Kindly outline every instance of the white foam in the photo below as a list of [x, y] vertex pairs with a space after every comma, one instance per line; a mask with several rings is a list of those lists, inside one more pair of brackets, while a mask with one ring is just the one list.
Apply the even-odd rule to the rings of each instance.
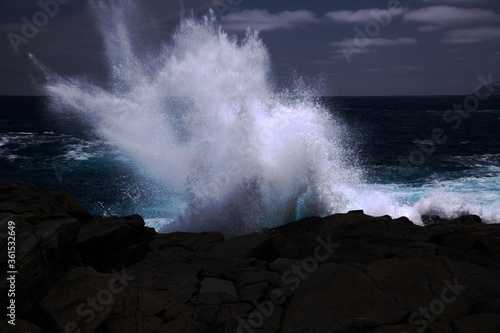
[[150, 219], [145, 219], [145, 225], [158, 231], [169, 227], [167, 226], [174, 222], [174, 219], [170, 218], [148, 218]]
[[392, 184], [383, 185], [367, 184], [355, 186], [349, 193], [349, 204], [346, 210], [363, 209], [366, 214], [377, 216], [388, 215], [394, 218], [405, 216], [417, 224], [422, 224], [421, 215], [438, 215], [443, 218], [454, 218], [464, 214], [473, 214], [478, 215], [487, 223], [500, 223], [500, 181], [500, 177], [477, 178], [471, 177], [430, 184], [419, 187], [396, 186]]
[[[188, 203], [187, 209], [178, 220], [187, 225], [194, 221], [201, 228], [203, 223], [229, 224], [236, 220], [244, 221], [244, 229], [267, 219], [290, 221], [298, 210], [321, 216], [343, 209], [347, 200], [341, 189], [359, 181], [360, 177], [357, 171], [347, 166], [348, 154], [343, 150], [341, 142], [344, 135], [339, 124], [330, 116], [327, 110], [306, 97], [286, 99], [271, 87], [269, 53], [256, 33], [249, 32], [242, 41], [227, 35], [217, 26], [213, 13], [199, 20], [190, 17], [182, 21], [170, 45], [154, 57], [147, 55], [146, 49], [136, 54], [123, 18], [127, 17], [126, 6], [110, 8], [101, 3], [99, 10], [108, 58], [112, 71], [113, 89], [109, 90], [81, 80], [50, 76], [45, 89], [58, 110], [70, 110], [86, 116], [104, 139], [134, 159], [140, 171], [148, 177], [163, 182], [169, 191], [173, 190]], [[302, 96], [311, 94], [303, 87], [299, 87]], [[297, 199], [302, 196], [301, 207], [297, 207]]]
[[82, 161], [87, 160], [92, 157], [94, 156], [92, 155], [94, 154], [84, 151], [89, 149], [90, 145], [91, 144], [71, 144], [64, 147], [68, 150], [63, 156], [64, 159], [69, 160]]
[[18, 155], [10, 154], [5, 157], [10, 161], [12, 161], [18, 159], [19, 157]]
[[79, 161], [88, 160], [92, 155], [87, 153], [75, 151], [76, 150], [71, 150], [64, 155], [65, 159], [70, 160], [74, 160]]
[[7, 137], [3, 137], [1, 138], [0, 139], [0, 147], [1, 147], [9, 143], [9, 139]]
[[31, 133], [33, 132], [8, 132], [3, 134], [3, 135], [0, 139], [0, 147], [9, 144], [18, 145], [22, 148], [30, 146], [34, 146], [39, 145], [43, 143], [49, 143], [53, 141], [54, 135]]
[[[135, 15], [129, 1], [115, 1], [110, 5], [94, 2], [104, 38], [112, 88], [107, 89], [92, 82], [58, 76], [47, 71], [45, 91], [50, 97], [55, 109], [62, 113], [69, 111], [81, 115], [92, 124], [102, 138], [133, 160], [144, 179], [137, 187], [161, 183], [165, 189], [165, 200], [179, 207], [186, 207], [180, 216], [148, 220], [150, 225], [165, 225], [183, 228], [205, 229], [207, 224], [228, 230], [254, 229], [262, 226], [262, 221], [287, 222], [304, 215], [322, 215], [362, 208], [367, 214], [377, 215], [406, 216], [420, 224], [420, 214], [436, 212], [451, 216], [462, 210], [488, 217], [498, 217], [498, 211], [465, 199], [452, 192], [435, 188], [406, 188], [393, 185], [364, 185], [360, 172], [352, 166], [353, 153], [345, 150], [343, 144], [348, 134], [343, 125], [332, 117], [327, 110], [308, 97], [316, 94], [313, 88], [299, 84], [286, 91], [273, 89], [268, 51], [257, 33], [250, 32], [241, 40], [222, 31], [211, 14], [198, 21], [191, 17], [182, 20], [171, 41], [166, 42], [159, 53], [153, 54], [146, 48], [135, 45], [127, 29], [127, 18]], [[78, 159], [88, 158], [85, 152], [72, 149], [67, 157]]]

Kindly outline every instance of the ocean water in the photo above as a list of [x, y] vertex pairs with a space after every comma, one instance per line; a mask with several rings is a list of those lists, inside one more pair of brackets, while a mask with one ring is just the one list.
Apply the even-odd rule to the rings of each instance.
[[[442, 118], [449, 107], [464, 100], [463, 96], [425, 96], [419, 97], [323, 97], [316, 100], [341, 123], [342, 143], [352, 163], [345, 167], [355, 169], [360, 178], [349, 185], [345, 182], [327, 184], [338, 188], [342, 195], [336, 198], [342, 203], [338, 209], [325, 212], [301, 212], [298, 204], [289, 206], [289, 221], [308, 215], [319, 215], [362, 208], [366, 213], [375, 215], [408, 216], [415, 224], [421, 224], [420, 214], [437, 214], [447, 218], [466, 213], [478, 214], [488, 223], [500, 223], [500, 97], [493, 96], [474, 112], [455, 130]], [[78, 116], [64, 116], [51, 111], [49, 97], [4, 97], [0, 98], [0, 179], [21, 179], [47, 190], [63, 189], [75, 194], [91, 213], [105, 216], [138, 213], [144, 216], [149, 225], [161, 230], [180, 217], [189, 206], [189, 201], [161, 180], [157, 180], [142, 168], [132, 156], [99, 136], [91, 126], [82, 122]], [[262, 214], [262, 220], [257, 215], [244, 230], [287, 222], [282, 218], [272, 219]], [[414, 170], [401, 162], [401, 158], [409, 159], [413, 151], [432, 151], [420, 165], [414, 165]], [[432, 131], [440, 127], [448, 137], [445, 143], [437, 144], [432, 141]], [[216, 220], [213, 229], [230, 228], [241, 225], [225, 217], [222, 222]], [[183, 227], [179, 222], [172, 229], [196, 230], [196, 214], [190, 224]], [[292, 163], [302, 155], [298, 150], [285, 163]], [[287, 181], [291, 183], [299, 181], [292, 177]], [[293, 196], [297, 204], [303, 198]], [[250, 205], [238, 209], [256, 209]], [[201, 206], [199, 215], [205, 214]], [[200, 229], [207, 228], [205, 223]]]
[[227, 35], [219, 26], [213, 12], [202, 18], [187, 17], [181, 20], [172, 38], [161, 45], [147, 46], [147, 37], [129, 33], [127, 23], [135, 14], [133, 1], [92, 2], [97, 24], [101, 27], [109, 71], [107, 83], [95, 82], [83, 75], [68, 77], [57, 75], [31, 55], [46, 79], [37, 86], [45, 97], [0, 97], [0, 178], [5, 179], [23, 179], [45, 189], [65, 189], [76, 195], [92, 214], [109, 215], [141, 214], [149, 225], [161, 231], [184, 230], [219, 230], [231, 235], [285, 223], [307, 216], [321, 216], [358, 209], [372, 215], [406, 216], [419, 225], [421, 214], [436, 214], [446, 218], [467, 213], [480, 215], [486, 222], [500, 222], [500, 98], [494, 96], [481, 100], [469, 111], [453, 111], [456, 104], [470, 106], [471, 98], [466, 96], [390, 97], [322, 97], [322, 85], [297, 77], [286, 87], [278, 86], [274, 79], [269, 52], [258, 33], [250, 31], [243, 37]]

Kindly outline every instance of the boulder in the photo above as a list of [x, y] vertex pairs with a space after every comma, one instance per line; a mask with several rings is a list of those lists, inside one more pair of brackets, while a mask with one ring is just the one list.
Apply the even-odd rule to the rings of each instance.
[[83, 223], [93, 218], [76, 198], [70, 193], [63, 191], [55, 191], [45, 192], [30, 184], [20, 181], [0, 181], [0, 212], [7, 212], [15, 214], [24, 214], [28, 213], [35, 214], [36, 218], [30, 221], [34, 223], [48, 215], [65, 213]]
[[500, 327], [500, 316], [495, 314], [476, 314], [469, 316], [453, 321], [452, 324], [455, 333], [488, 333], [497, 332]]
[[222, 233], [216, 232], [189, 233], [187, 232], [175, 232], [173, 233], [156, 235], [148, 244], [152, 249], [161, 250], [167, 247], [181, 247], [193, 252], [198, 253], [206, 251], [218, 243], [224, 241], [224, 237]]
[[27, 321], [20, 318], [16, 318], [15, 323], [15, 325], [13, 325], [9, 324], [7, 320], [0, 321], [0, 332], [5, 333], [18, 333], [22, 332], [37, 333], [42, 333], [42, 331], [39, 327], [32, 323]]
[[[78, 220], [71, 218], [66, 218], [59, 220], [53, 220], [42, 222], [33, 226], [29, 225], [19, 231], [16, 236], [16, 261], [18, 274], [16, 276], [17, 312], [21, 314], [30, 311], [65, 273], [70, 266], [75, 263], [76, 245], [76, 241], [80, 225]], [[0, 287], [2, 295], [6, 294], [6, 285], [2, 284]], [[6, 306], [7, 299], [2, 298], [2, 306]], [[4, 278], [1, 283], [5, 282]]]
[[201, 281], [200, 294], [207, 293], [224, 293], [236, 298], [238, 297], [237, 291], [233, 282], [226, 280], [219, 279], [215, 278], [207, 277]]
[[55, 285], [40, 303], [40, 307], [53, 323], [54, 327], [57, 332], [72, 332], [80, 329], [85, 332], [93, 332], [104, 323], [112, 311], [116, 296], [124, 287], [121, 278], [118, 274], [111, 274], [99, 273], [91, 267], [79, 267], [71, 270], [59, 281]]
[[112, 269], [118, 269], [134, 263], [143, 258], [148, 253], [150, 249], [147, 244], [154, 235], [153, 231], [145, 227], [144, 220], [138, 215], [121, 217], [95, 218], [93, 221], [82, 226], [77, 240], [78, 251], [85, 265], [89, 265], [94, 267], [100, 271], [109, 271]]
[[292, 283], [296, 283], [298, 288], [292, 298], [281, 327], [282, 332], [328, 332], [361, 331], [367, 328], [398, 323], [404, 319], [409, 313], [404, 306], [387, 293], [378, 288], [374, 281], [361, 270], [350, 265], [344, 264], [325, 264], [309, 276], [304, 275], [305, 281], [299, 286], [302, 278], [298, 275], [288, 277]]
[[[398, 303], [403, 304], [408, 312], [417, 312], [419, 308], [428, 305], [434, 298], [439, 298], [445, 281], [452, 278], [445, 265], [438, 260], [430, 260], [415, 258], [400, 258], [396, 257], [389, 259], [375, 262], [366, 266], [363, 270], [380, 289], [393, 297]], [[435, 286], [431, 289], [429, 286]]]
[[[186, 308], [185, 304], [195, 295], [199, 292], [200, 281], [198, 277], [201, 267], [185, 263], [174, 263], [156, 267], [151, 267], [140, 262], [126, 268], [127, 275], [133, 277], [126, 288], [117, 295], [114, 310], [107, 324], [107, 329], [114, 332], [119, 330], [124, 323], [130, 324], [129, 318], [134, 318], [133, 327], [137, 330], [148, 322], [149, 328], [143, 328], [145, 332], [154, 332], [150, 328], [154, 326], [154, 329], [160, 329], [164, 320], [158, 322], [157, 318], [166, 317], [174, 321], [184, 314], [192, 312], [195, 306]], [[170, 326], [187, 325], [192, 322], [189, 320]]]
[[[416, 226], [406, 218], [374, 217], [359, 211], [305, 219], [261, 232], [226, 239], [218, 232], [157, 234], [153, 229], [146, 227], [141, 216], [109, 217], [90, 217], [73, 196], [63, 192], [45, 192], [23, 182], [0, 182], [0, 247], [6, 252], [8, 221], [16, 222], [17, 259], [16, 302], [17, 325], [15, 329], [5, 321], [0, 322], [0, 331], [13, 332], [115, 332], [353, 332], [429, 332], [433, 333], [494, 332], [500, 325], [500, 225], [482, 223], [477, 216], [465, 216], [450, 220], [428, 217], [426, 227]], [[6, 295], [7, 279], [1, 278], [0, 292]], [[7, 264], [5, 255], [0, 261], [3, 266]]]
[[236, 259], [239, 258], [244, 259], [253, 257], [263, 259], [269, 258], [272, 254], [273, 241], [271, 237], [262, 233], [252, 233], [247, 235], [239, 236], [228, 239], [215, 245], [208, 250], [201, 253], [200, 257], [217, 258], [232, 258]]

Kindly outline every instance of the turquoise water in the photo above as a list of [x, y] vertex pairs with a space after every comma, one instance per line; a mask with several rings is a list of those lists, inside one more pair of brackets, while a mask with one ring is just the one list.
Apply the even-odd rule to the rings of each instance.
[[[353, 167], [362, 171], [362, 179], [355, 184], [338, 186], [337, 190], [342, 193], [345, 206], [340, 210], [363, 209], [368, 213], [376, 215], [408, 216], [416, 223], [420, 223], [419, 215], [428, 213], [453, 216], [463, 213], [479, 213], [487, 222], [500, 222], [500, 132], [498, 111], [474, 111], [458, 130], [449, 130], [449, 138], [445, 144], [435, 146], [435, 150], [411, 175], [401, 174], [400, 156], [408, 157], [411, 152], [419, 148], [419, 143], [427, 140], [433, 128], [447, 128], [441, 117], [447, 107], [464, 98], [457, 97], [428, 97], [322, 98], [320, 102], [343, 123], [346, 149], [351, 149]], [[48, 98], [40, 97], [0, 97], [0, 178], [5, 179], [23, 179], [44, 189], [65, 189], [75, 194], [93, 214], [118, 215], [138, 213], [144, 216], [150, 225], [160, 228], [179, 217], [188, 206], [188, 201], [163, 182], [144, 174], [131, 156], [101, 138], [76, 117], [61, 116], [49, 111], [47, 107]], [[291, 213], [295, 218], [314, 213], [292, 207]], [[500, 104], [500, 99], [493, 97], [483, 106], [486, 110]], [[270, 225], [279, 222], [262, 219], [259, 223]]]
[[500, 222], [500, 114], [500, 99], [495, 95], [477, 102], [472, 111], [452, 111], [456, 105], [469, 106], [471, 98], [456, 96], [319, 98], [323, 87], [304, 83], [313, 81], [296, 78], [285, 87], [276, 87], [270, 53], [258, 33], [249, 31], [245, 37], [231, 36], [221, 30], [213, 12], [202, 18], [186, 17], [181, 20], [173, 35], [159, 47], [146, 45], [147, 37], [129, 32], [130, 20], [136, 20], [134, 6], [128, 2], [119, 6], [97, 3], [92, 6], [97, 25], [101, 30], [109, 76], [106, 83], [54, 74], [31, 54], [31, 58], [46, 77], [37, 87], [46, 97], [0, 97], [0, 178], [23, 179], [45, 189], [65, 189], [75, 194], [92, 213], [103, 215], [142, 214], [149, 225], [159, 230], [218, 230], [233, 234], [281, 224], [307, 216], [319, 216], [361, 209], [372, 215], [406, 216], [418, 225], [421, 214], [435, 214], [450, 218], [466, 213], [479, 215], [487, 222]]

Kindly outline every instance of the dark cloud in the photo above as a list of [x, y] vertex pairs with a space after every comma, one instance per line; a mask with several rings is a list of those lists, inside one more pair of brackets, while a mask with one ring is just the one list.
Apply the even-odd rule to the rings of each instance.
[[393, 10], [373, 8], [367, 9], [362, 9], [354, 11], [350, 10], [345, 10], [333, 11], [326, 13], [325, 17], [335, 22], [344, 23], [365, 23], [373, 20], [377, 20], [377, 18], [384, 18], [391, 17], [391, 19], [404, 13], [404, 9], [400, 7]]
[[448, 32], [446, 36], [443, 40], [444, 43], [460, 44], [469, 43], [478, 43], [492, 39], [500, 39], [500, 28], [476, 28], [472, 29], [459, 29]]
[[406, 12], [404, 16], [404, 20], [428, 24], [435, 26], [449, 26], [498, 21], [500, 20], [500, 15], [497, 15], [493, 10], [477, 8], [464, 8], [449, 6], [432, 6]]
[[305, 24], [318, 23], [319, 21], [315, 14], [313, 12], [305, 10], [289, 11], [284, 11], [274, 14], [269, 13], [266, 9], [254, 9], [250, 10], [244, 10], [231, 13], [224, 17], [223, 25], [226, 30], [231, 31], [244, 31], [248, 28], [255, 29], [262, 31], [266, 31], [278, 29], [293, 29], [301, 26]]
[[[132, 14], [127, 24], [136, 48], [145, 49], [154, 56], [169, 44], [182, 15], [202, 16], [210, 9], [220, 19], [225, 30], [242, 36], [247, 27], [260, 30], [262, 39], [270, 51], [275, 80], [285, 86], [297, 72], [311, 78], [322, 76], [329, 92], [345, 95], [444, 94], [468, 94], [478, 75], [491, 75], [500, 81], [500, 2], [490, 0], [424, 0], [416, 1], [400, 0], [397, 7], [390, 9], [388, 0], [332, 1], [315, 0], [311, 1], [217, 0], [182, 0], [176, 1], [142, 0]], [[36, 0], [3, 1], [0, 7], [0, 63], [2, 75], [0, 94], [37, 94], [35, 82], [42, 82], [37, 68], [28, 57], [29, 52], [53, 71], [71, 76], [84, 76], [94, 80], [106, 81], [108, 69], [103, 43], [87, 1], [72, 0], [58, 8], [57, 13], [47, 16], [47, 23], [39, 12], [44, 11]], [[26, 21], [32, 22], [37, 19], [39, 24], [32, 36], [24, 37]], [[12, 33], [24, 39], [16, 44]], [[346, 52], [351, 52], [350, 63], [346, 58]], [[55, 0], [42, 0], [52, 4]], [[123, 3], [133, 0], [117, 0]]]

